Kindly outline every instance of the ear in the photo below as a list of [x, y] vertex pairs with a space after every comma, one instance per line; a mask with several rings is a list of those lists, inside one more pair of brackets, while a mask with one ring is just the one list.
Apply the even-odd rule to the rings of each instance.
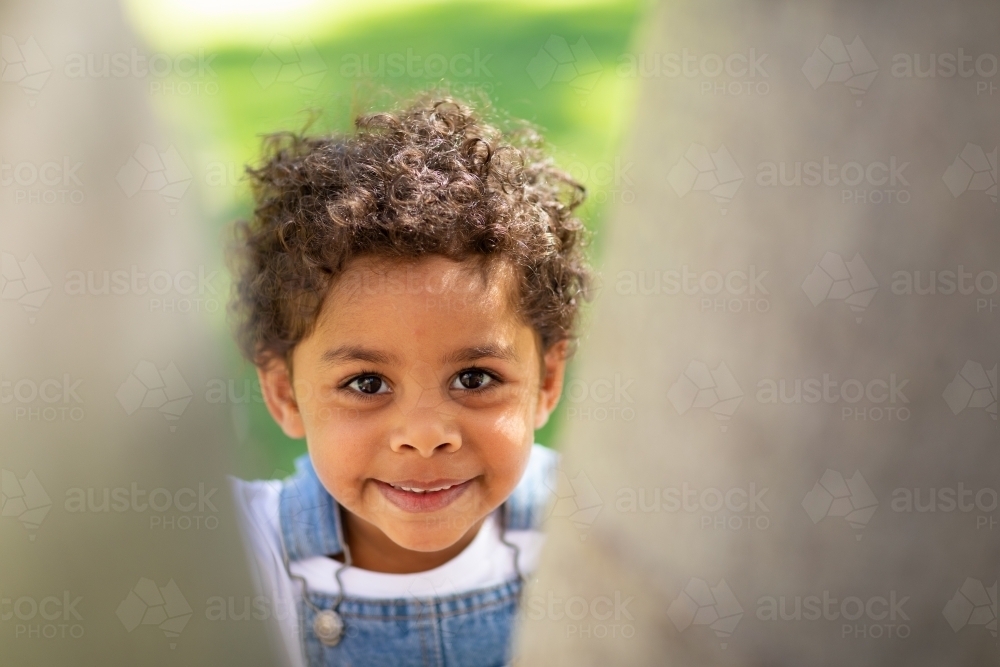
[[538, 400], [535, 413], [535, 429], [540, 429], [546, 424], [552, 412], [558, 403], [562, 391], [566, 365], [569, 341], [563, 340], [552, 345], [544, 355], [542, 367], [543, 375], [540, 380]]
[[270, 414], [288, 437], [298, 439], [305, 437], [305, 429], [301, 414], [294, 394], [289, 367], [283, 359], [270, 359], [266, 365], [256, 367], [263, 397]]

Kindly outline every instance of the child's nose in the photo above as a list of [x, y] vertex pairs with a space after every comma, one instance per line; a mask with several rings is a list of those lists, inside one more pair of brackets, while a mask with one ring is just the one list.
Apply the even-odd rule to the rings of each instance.
[[462, 445], [460, 432], [453, 424], [449, 416], [434, 407], [413, 408], [404, 415], [401, 415], [401, 423], [390, 437], [390, 447], [396, 452], [415, 451], [426, 459], [437, 453], [449, 453], [457, 451]]
[[446, 453], [456, 451], [462, 446], [460, 432], [455, 422], [461, 407], [452, 400], [431, 367], [425, 364], [416, 365], [408, 374], [399, 394], [399, 399], [394, 405], [398, 422], [390, 439], [390, 445], [394, 451], [417, 450], [425, 459], [437, 452]]

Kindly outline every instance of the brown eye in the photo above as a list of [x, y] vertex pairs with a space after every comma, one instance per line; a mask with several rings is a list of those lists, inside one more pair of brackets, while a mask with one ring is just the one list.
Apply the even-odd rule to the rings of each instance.
[[490, 384], [494, 379], [486, 372], [479, 370], [467, 370], [458, 374], [452, 387], [454, 389], [463, 389], [472, 390], [481, 389]]
[[386, 393], [388, 389], [387, 385], [379, 376], [371, 375], [366, 375], [357, 378], [351, 382], [348, 386], [361, 393], [371, 395], [375, 394]]

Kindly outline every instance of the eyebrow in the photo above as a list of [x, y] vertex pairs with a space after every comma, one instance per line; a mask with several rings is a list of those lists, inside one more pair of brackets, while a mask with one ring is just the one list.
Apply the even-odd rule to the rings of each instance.
[[446, 356], [444, 360], [445, 363], [454, 363], [469, 362], [485, 358], [495, 358], [508, 361], [515, 361], [517, 357], [512, 346], [507, 345], [485, 344], [485, 345], [469, 347], [458, 350]]
[[[321, 363], [330, 364], [344, 363], [352, 361], [361, 361], [369, 363], [389, 365], [399, 361], [395, 355], [359, 346], [346, 345], [328, 350], [321, 355]], [[448, 355], [443, 359], [444, 363], [458, 363], [469, 362], [485, 358], [495, 358], [512, 362], [518, 358], [512, 347], [507, 345], [484, 344], [460, 349]]]
[[364, 347], [347, 345], [328, 350], [321, 355], [321, 362], [328, 364], [342, 363], [352, 361], [361, 361], [371, 363], [389, 365], [399, 360], [393, 355]]

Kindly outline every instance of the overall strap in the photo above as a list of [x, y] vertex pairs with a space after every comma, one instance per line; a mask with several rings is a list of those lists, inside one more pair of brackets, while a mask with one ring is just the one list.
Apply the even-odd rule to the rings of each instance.
[[295, 461], [296, 473], [284, 480], [279, 497], [279, 512], [281, 532], [288, 559], [292, 561], [318, 556], [337, 554], [343, 551], [340, 540], [341, 533], [337, 503], [318, 479], [308, 455], [304, 454]]
[[559, 455], [555, 451], [538, 444], [533, 444], [528, 465], [522, 478], [505, 504], [505, 527], [510, 530], [540, 530], [543, 519], [547, 517], [556, 487], [556, 478]]

